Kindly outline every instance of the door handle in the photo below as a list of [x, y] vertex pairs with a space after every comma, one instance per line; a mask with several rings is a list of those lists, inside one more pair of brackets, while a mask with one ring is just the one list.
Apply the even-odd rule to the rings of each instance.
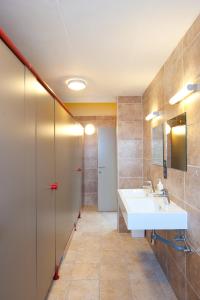
[[80, 168], [78, 168], [74, 171], [81, 172], [83, 170]]
[[57, 190], [58, 188], [58, 183], [53, 183], [50, 185], [50, 189], [53, 190]]
[[102, 169], [107, 168], [104, 166], [100, 166], [97, 168]]

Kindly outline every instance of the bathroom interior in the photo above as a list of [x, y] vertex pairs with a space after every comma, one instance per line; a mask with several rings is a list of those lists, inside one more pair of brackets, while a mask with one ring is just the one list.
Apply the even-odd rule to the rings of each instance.
[[200, 78], [200, 0], [180, 1], [163, 1], [99, 0], [91, 1], [37, 0], [33, 1], [17, 0], [0, 0], [0, 163], [0, 184], [1, 188], [0, 211], [0, 300], [200, 300]]

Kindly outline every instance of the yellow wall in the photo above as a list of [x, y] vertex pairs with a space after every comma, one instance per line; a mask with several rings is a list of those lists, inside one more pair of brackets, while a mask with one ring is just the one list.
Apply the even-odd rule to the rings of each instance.
[[65, 105], [72, 115], [77, 116], [116, 116], [117, 107], [116, 103], [65, 103]]

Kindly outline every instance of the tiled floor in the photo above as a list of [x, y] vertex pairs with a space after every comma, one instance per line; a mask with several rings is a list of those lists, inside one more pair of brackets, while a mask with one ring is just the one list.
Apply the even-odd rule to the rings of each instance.
[[145, 239], [132, 239], [128, 233], [120, 234], [116, 231], [117, 217], [115, 213], [100, 213], [88, 208], [83, 211], [82, 216], [79, 222], [77, 231], [74, 235], [69, 249], [60, 269], [60, 279], [54, 282], [47, 300], [130, 300], [177, 300], [171, 288]]

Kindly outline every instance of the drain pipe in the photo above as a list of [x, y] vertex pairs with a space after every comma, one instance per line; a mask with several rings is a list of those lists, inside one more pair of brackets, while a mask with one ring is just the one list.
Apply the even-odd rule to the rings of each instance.
[[[174, 239], [170, 240], [163, 237], [157, 233], [155, 232], [157, 231], [153, 230], [151, 236], [151, 243], [154, 244], [154, 241], [158, 240], [163, 243], [171, 247], [177, 251], [183, 251], [181, 252], [191, 253], [192, 251], [191, 247], [187, 244], [185, 233], [183, 235], [182, 231], [179, 231], [177, 235]], [[180, 245], [176, 244], [179, 242], [184, 243], [184, 245]]]

